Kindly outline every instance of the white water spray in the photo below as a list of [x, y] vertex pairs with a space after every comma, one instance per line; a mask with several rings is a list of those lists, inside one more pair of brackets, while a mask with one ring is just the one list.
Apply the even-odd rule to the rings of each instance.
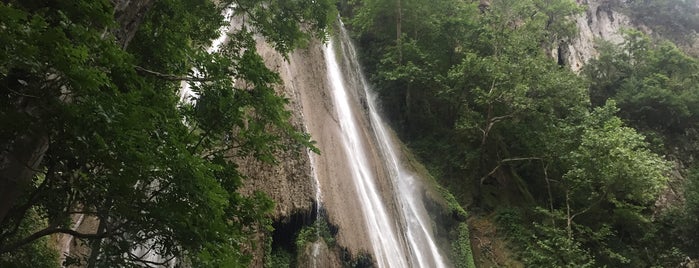
[[309, 158], [311, 169], [311, 174], [314, 180], [315, 188], [316, 214], [315, 224], [316, 228], [316, 235], [318, 240], [312, 244], [312, 256], [311, 256], [313, 268], [318, 268], [317, 260], [319, 256], [320, 252], [320, 248], [322, 241], [320, 230], [320, 221], [322, 221], [321, 209], [322, 201], [322, 194], [320, 186], [320, 182], [315, 168], [316, 166], [315, 157], [313, 152], [309, 149], [307, 152]]
[[[343, 76], [335, 54], [332, 40], [324, 48], [326, 66], [333, 96], [342, 131], [344, 145], [362, 206], [375, 258], [379, 267], [447, 267], [447, 262], [436, 245], [431, 226], [431, 222], [421, 198], [421, 188], [414, 176], [404, 168], [399, 159], [399, 154], [385, 124], [377, 112], [376, 105], [357, 60], [356, 52], [345, 30], [341, 24], [339, 48], [342, 52], [342, 59], [350, 74], [357, 77], [352, 78]], [[383, 159], [383, 163], [390, 177], [394, 198], [398, 205], [398, 211], [389, 213], [376, 187], [377, 179], [371, 169], [367, 159], [366, 145], [362, 143], [355, 114], [361, 114], [352, 111], [348, 96], [348, 90], [357, 90], [358, 94], [367, 96], [369, 118]], [[350, 79], [356, 80], [354, 86], [359, 88], [351, 88]], [[392, 214], [398, 219], [391, 219]]]
[[356, 120], [352, 112], [341, 72], [332, 47], [334, 42], [330, 41], [324, 48], [328, 74], [335, 106], [339, 119], [342, 131], [344, 148], [347, 155], [353, 178], [359, 194], [361, 204], [364, 211], [364, 215], [375, 257], [379, 267], [408, 267], [407, 256], [405, 252], [394, 223], [390, 218], [375, 184], [376, 180], [370, 166], [364, 144], [361, 140]]

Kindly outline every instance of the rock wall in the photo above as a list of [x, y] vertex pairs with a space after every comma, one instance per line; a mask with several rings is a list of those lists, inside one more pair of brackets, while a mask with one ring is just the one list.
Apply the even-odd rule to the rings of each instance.
[[[320, 184], [322, 203], [325, 212], [320, 214], [335, 228], [333, 245], [318, 242], [307, 244], [305, 248], [296, 249], [299, 255], [297, 261], [297, 267], [341, 267], [348, 263], [371, 265], [372, 260], [366, 258], [367, 253], [373, 252], [364, 216], [347, 156], [343, 148], [341, 129], [330, 92], [322, 43], [317, 40], [311, 41], [306, 48], [296, 50], [285, 59], [262, 40], [258, 40], [257, 50], [265, 60], [268, 67], [280, 74], [283, 83], [276, 89], [290, 100], [289, 108], [294, 114], [292, 123], [312, 134], [317, 146], [321, 151], [320, 155], [312, 155], [315, 170], [311, 169], [311, 161], [309, 155], [297, 154], [295, 159], [280, 159], [282, 166], [270, 167], [254, 164], [240, 168], [250, 179], [244, 191], [261, 190], [269, 194], [276, 203], [275, 218], [283, 220], [300, 211], [308, 211], [314, 204], [316, 177]], [[355, 116], [360, 127], [362, 143], [367, 144], [368, 163], [376, 163], [382, 162], [375, 135], [371, 132], [361, 93], [349, 92], [353, 96], [350, 105], [354, 106]], [[439, 231], [442, 238], [447, 236], [453, 226], [447, 223], [457, 222], [465, 219], [453, 219], [454, 214], [444, 200], [429, 184], [425, 186], [431, 190], [425, 190], [421, 193], [431, 206], [434, 218], [434, 224], [445, 225]], [[397, 211], [396, 198], [390, 194], [392, 188], [390, 180], [378, 180], [377, 186], [389, 211]], [[370, 166], [371, 171], [383, 178], [389, 176], [380, 164]], [[449, 241], [445, 239], [438, 241], [444, 248], [448, 248]], [[262, 264], [258, 255], [253, 266], [259, 268]], [[295, 234], [287, 233], [289, 237]]]
[[[324, 244], [313, 243], [314, 248], [297, 249], [300, 255], [299, 265], [312, 264], [315, 259], [321, 267], [342, 267], [343, 247], [350, 256], [357, 256], [361, 253], [370, 251], [369, 239], [364, 235], [363, 218], [360, 211], [358, 201], [347, 197], [353, 195], [354, 188], [348, 169], [340, 163], [346, 163], [339, 139], [339, 123], [334, 115], [334, 109], [331, 98], [327, 93], [327, 77], [321, 42], [317, 40], [311, 41], [307, 47], [296, 50], [285, 58], [277, 52], [267, 43], [259, 38], [257, 48], [258, 52], [265, 60], [267, 67], [280, 74], [283, 82], [275, 89], [289, 99], [288, 109], [292, 112], [292, 122], [297, 128], [313, 133], [313, 139], [317, 142], [316, 146], [321, 150], [321, 155], [314, 155], [317, 168], [315, 172], [323, 183], [322, 195], [327, 197], [323, 201], [327, 219], [332, 225], [337, 225], [336, 245], [332, 247]], [[239, 170], [248, 177], [242, 192], [248, 194], [259, 189], [269, 195], [275, 203], [274, 221], [284, 221], [296, 212], [312, 212], [316, 203], [316, 184], [310, 160], [310, 155], [303, 151], [287, 151], [278, 156], [280, 164], [275, 166], [248, 159], [241, 159]], [[257, 248], [252, 267], [263, 267], [263, 252]], [[288, 236], [295, 235], [289, 232]]]
[[[315, 186], [309, 157], [304, 148], [290, 148], [278, 152], [275, 156], [278, 163], [267, 163], [248, 157], [237, 159], [236, 162], [239, 166], [238, 171], [246, 177], [244, 184], [240, 190], [243, 195], [250, 195], [257, 191], [263, 192], [275, 202], [272, 218], [275, 222], [288, 222], [293, 215], [310, 215], [315, 207]], [[295, 128], [301, 130], [305, 129], [303, 121], [302, 107], [296, 89], [288, 84], [294, 80], [284, 78], [284, 83], [274, 87], [278, 94], [285, 96], [289, 101], [286, 109], [292, 112], [291, 122]], [[284, 57], [274, 50], [270, 45], [258, 37], [257, 47], [258, 53], [264, 58], [267, 67], [279, 73], [281, 72], [280, 68], [285, 65]], [[251, 267], [263, 267], [266, 251], [265, 244], [271, 235], [262, 229], [256, 239]], [[293, 142], [287, 139], [287, 145]], [[291, 236], [295, 234], [287, 234]]]

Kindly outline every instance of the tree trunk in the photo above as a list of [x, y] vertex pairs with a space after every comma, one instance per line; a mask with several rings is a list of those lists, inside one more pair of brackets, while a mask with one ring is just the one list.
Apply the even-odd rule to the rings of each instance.
[[48, 147], [48, 137], [39, 133], [30, 133], [20, 137], [13, 141], [7, 141], [11, 144], [0, 154], [0, 222], [3, 222], [10, 210], [15, 204], [17, 199], [21, 194], [30, 184], [31, 180], [39, 166]]
[[138, 28], [144, 19], [147, 12], [153, 4], [155, 0], [111, 0], [115, 8], [115, 14], [114, 12], [115, 20], [119, 26], [114, 32], [114, 34], [120, 46], [125, 49], [133, 38]]
[[399, 54], [398, 64], [402, 64], [402, 28], [402, 11], [401, 0], [397, 0], [396, 29], [396, 44], [398, 48]]
[[[93, 268], [97, 267], [97, 261], [98, 261], [102, 243], [103, 238], [98, 238], [93, 240], [90, 246], [90, 254], [87, 263], [87, 268]], [[107, 226], [107, 220], [106, 213], [99, 213], [102, 214], [98, 219], [99, 223], [96, 233], [98, 235], [102, 235], [105, 233]], [[105, 202], [108, 204], [111, 202]]]

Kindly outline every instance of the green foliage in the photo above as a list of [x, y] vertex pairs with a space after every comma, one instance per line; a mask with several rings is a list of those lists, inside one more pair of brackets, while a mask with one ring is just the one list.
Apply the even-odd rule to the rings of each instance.
[[[587, 244], [594, 244], [592, 251], [598, 260], [617, 265], [628, 263], [628, 257], [632, 255], [635, 259], [642, 257], [627, 247], [634, 247], [619, 241], [626, 237], [643, 237], [651, 223], [651, 216], [647, 208], [651, 207], [660, 193], [667, 185], [668, 163], [657, 155], [649, 151], [643, 136], [639, 134], [632, 128], [624, 127], [620, 119], [613, 115], [617, 110], [612, 101], [605, 106], [595, 109], [584, 122], [581, 130], [581, 139], [578, 147], [565, 156], [565, 162], [568, 163], [567, 171], [562, 177], [561, 185], [565, 194], [565, 207], [559, 210], [559, 215], [567, 221], [568, 239], [576, 237]], [[582, 225], [573, 226], [578, 223]]]
[[606, 199], [620, 209], [625, 207], [652, 203], [660, 192], [666, 185], [669, 165], [658, 156], [647, 149], [648, 145], [644, 140], [643, 136], [637, 133], [634, 129], [623, 126], [621, 120], [613, 115], [617, 110], [612, 101], [605, 106], [596, 109], [583, 124], [581, 141], [577, 149], [573, 150], [565, 159], [570, 165], [567, 172], [563, 175], [564, 183], [570, 189], [572, 197], [579, 195], [581, 199], [588, 200]]
[[626, 36], [626, 41], [620, 48], [607, 44], [602, 47], [599, 58], [594, 60], [586, 67], [585, 74], [593, 81], [590, 92], [594, 105], [602, 105], [607, 98], [616, 100], [621, 110], [619, 115], [639, 129], [657, 132], [666, 136], [684, 135], [687, 130], [696, 128], [697, 117], [699, 113], [697, 109], [699, 102], [699, 89], [697, 85], [699, 78], [696, 74], [699, 70], [699, 61], [687, 55], [670, 42], [653, 43], [650, 39], [639, 32], [629, 31]]
[[456, 230], [457, 234], [452, 242], [452, 247], [454, 259], [452, 260], [458, 268], [475, 268], [471, 247], [469, 231], [467, 223], [459, 223], [459, 224]]
[[268, 258], [266, 264], [265, 262], [265, 267], [272, 268], [286, 268], [291, 267], [292, 261], [295, 257], [290, 253], [282, 249], [280, 249], [272, 252], [270, 257]]
[[306, 244], [315, 242], [319, 239], [323, 239], [326, 245], [330, 247], [334, 246], [336, 242], [334, 237], [331, 232], [327, 220], [320, 218], [322, 219], [316, 219], [312, 225], [307, 226], [300, 230], [298, 234], [296, 234], [296, 239], [295, 243], [297, 249], [305, 248]]
[[499, 211], [497, 223], [505, 228], [505, 235], [518, 247], [521, 260], [529, 266], [542, 267], [594, 267], [606, 265], [613, 266], [646, 266], [663, 253], [659, 252], [650, 256], [641, 250], [654, 244], [655, 231], [650, 210], [661, 191], [667, 184], [668, 163], [650, 151], [644, 137], [631, 128], [623, 126], [621, 119], [613, 115], [618, 111], [612, 101], [605, 106], [597, 108], [579, 119], [559, 126], [559, 146], [550, 146], [547, 172], [546, 202], [542, 202], [539, 207], [525, 208], [526, 213], [512, 209]]
[[697, 237], [690, 234], [696, 234], [699, 229], [699, 220], [695, 216], [699, 211], [699, 168], [696, 167], [691, 169], [686, 183], [685, 192], [685, 196], [686, 200], [683, 218], [689, 222], [683, 224], [679, 224], [680, 228], [687, 228], [685, 235], [682, 236], [684, 245], [690, 249], [686, 251], [691, 252], [699, 253], [699, 243], [697, 243]]
[[694, 1], [676, 0], [636, 0], [632, 1], [628, 1], [628, 10], [632, 18], [637, 22], [650, 27], [653, 31], [662, 36], [677, 42], [687, 43], [691, 43], [696, 34], [699, 30], [699, 8]]
[[437, 185], [435, 186], [440, 193], [441, 197], [445, 199], [447, 203], [450, 214], [455, 216], [456, 218], [461, 219], [466, 219], [468, 215], [467, 213], [462, 206], [461, 206], [452, 193], [442, 186]]
[[[236, 192], [243, 180], [232, 161], [233, 157], [250, 156], [273, 163], [275, 151], [310, 146], [309, 136], [294, 129], [289, 123], [289, 113], [283, 106], [288, 102], [272, 90], [279, 77], [267, 68], [255, 50], [254, 34], [261, 33], [284, 53], [300, 45], [310, 36], [324, 35], [324, 27], [333, 13], [330, 1], [297, 1], [273, 5], [260, 1], [155, 1], [125, 51], [110, 33], [119, 31], [111, 1], [5, 1], [0, 4], [0, 111], [0, 149], [11, 150], [14, 141], [27, 136], [47, 137], [48, 149], [36, 175], [6, 218], [0, 222], [0, 255], [3, 260], [17, 259], [27, 248], [34, 247], [44, 255], [44, 237], [70, 229], [69, 216], [80, 213], [98, 218], [101, 226], [96, 234], [82, 234], [77, 237], [93, 248], [92, 266], [117, 267], [144, 264], [133, 252], [137, 248], [150, 250], [165, 258], [175, 257], [195, 267], [244, 267], [250, 258], [244, 251], [253, 225], [264, 225], [273, 204], [261, 194], [243, 196]], [[207, 52], [207, 48], [227, 23], [221, 14], [229, 6], [237, 6], [236, 11], [255, 15], [246, 21], [252, 26], [230, 34], [229, 41], [218, 52]], [[199, 95], [192, 104], [180, 104], [177, 94], [184, 80]], [[17, 232], [29, 220], [27, 211], [41, 211], [41, 219], [25, 233]], [[233, 75], [239, 83], [231, 81]]]
[[352, 268], [369, 268], [374, 267], [374, 262], [371, 256], [371, 254], [367, 253], [360, 253], [355, 257], [349, 256], [349, 252], [344, 252], [345, 255], [343, 259], [343, 267]]
[[535, 242], [528, 246], [524, 253], [523, 259], [527, 264], [537, 267], [598, 267], [590, 253], [584, 247], [580, 242], [570, 239], [565, 236], [564, 230], [556, 228], [552, 228], [544, 225], [535, 225], [537, 230], [538, 236], [531, 237]]
[[[321, 239], [324, 244], [331, 248], [337, 246], [336, 241], [334, 236], [331, 232], [329, 224], [325, 218], [318, 218], [310, 225], [304, 225], [297, 233], [284, 234], [294, 238], [293, 245], [272, 246], [273, 241], [271, 233], [267, 236], [267, 240], [265, 244], [264, 266], [269, 268], [282, 267], [297, 267], [301, 258], [309, 244], [316, 243]], [[269, 225], [268, 233], [272, 232], [272, 226]], [[307, 257], [313, 258], [312, 255]]]
[[[49, 237], [43, 237], [35, 242], [18, 249], [17, 251], [10, 255], [8, 254], [0, 255], [0, 267], [14, 268], [55, 267], [61, 267], [58, 254], [54, 246], [51, 242]], [[46, 221], [37, 210], [31, 209], [25, 219], [20, 225], [14, 237], [19, 238], [27, 236], [40, 229], [46, 224]]]
[[503, 216], [500, 224], [510, 230], [508, 236], [518, 247], [522, 261], [533, 267], [568, 267], [627, 266], [638, 267], [663, 264], [660, 259], [678, 255], [669, 250], [659, 250], [652, 254], [645, 252], [662, 233], [651, 213], [655, 201], [667, 184], [668, 163], [653, 151], [642, 133], [649, 133], [656, 142], [668, 132], [681, 133], [693, 129], [696, 91], [696, 62], [668, 43], [655, 44], [640, 34], [630, 32], [623, 48], [601, 43], [602, 53], [585, 71], [586, 77], [578, 76], [549, 57], [547, 52], [575, 34], [575, 25], [569, 18], [583, 10], [575, 1], [486, 1], [490, 4], [479, 11], [476, 1], [437, 1], [427, 5], [422, 1], [390, 1], [368, 0], [355, 3], [351, 25], [356, 31], [366, 69], [381, 98], [387, 115], [445, 185], [463, 199], [457, 200], [486, 211], [509, 206], [519, 209], [522, 214]]
[[661, 229], [658, 235], [670, 238], [665, 242], [660, 244], [658, 248], [666, 251], [664, 258], [660, 258], [659, 263], [664, 265], [676, 263], [683, 260], [687, 256], [693, 259], [699, 258], [699, 246], [696, 234], [699, 230], [699, 220], [696, 215], [699, 213], [699, 169], [695, 166], [688, 169], [685, 180], [681, 186], [685, 200], [684, 203], [672, 208], [666, 213], [662, 215], [660, 221], [665, 228]]
[[526, 215], [520, 210], [510, 209], [501, 209], [497, 211], [496, 218], [498, 225], [503, 227], [503, 235], [507, 237], [518, 250], [519, 257], [527, 266], [538, 267], [599, 267], [589, 251], [581, 242], [568, 237], [564, 229], [545, 224], [537, 223], [527, 223]]
[[[619, 104], [619, 116], [631, 125], [653, 137], [654, 142], [661, 145], [653, 149], [657, 152], [676, 154], [682, 161], [690, 161], [697, 151], [695, 134], [697, 127], [698, 82], [696, 74], [699, 69], [699, 61], [685, 54], [673, 44], [666, 41], [654, 41], [637, 31], [628, 31], [626, 35], [626, 40], [622, 45], [602, 44], [599, 57], [591, 62], [583, 72], [591, 81], [590, 95], [594, 105], [601, 105], [612, 100]], [[643, 196], [649, 193], [656, 193], [659, 186], [666, 184], [660, 181], [646, 178], [645, 182], [629, 179], [612, 184], [614, 188], [622, 186], [623, 191], [616, 189], [616, 193], [624, 193], [629, 205], [617, 205], [620, 195], [616, 194], [611, 201], [616, 208], [613, 220], [617, 225], [625, 226], [624, 234], [639, 237], [635, 242], [639, 245], [630, 245], [625, 249], [617, 245], [628, 242], [607, 242], [611, 245], [616, 244], [618, 253], [628, 256], [629, 265], [640, 266], [674, 266], [687, 256], [695, 256], [696, 249], [672, 243], [665, 243], [663, 240], [686, 241], [690, 230], [697, 224], [684, 216], [692, 206], [690, 201], [696, 190], [692, 189], [690, 178], [684, 193], [688, 203], [675, 208], [672, 204], [653, 221], [647, 216], [648, 204], [654, 200], [653, 195]], [[609, 174], [619, 171], [627, 173], [630, 178], [642, 178], [650, 172], [642, 166], [623, 166], [614, 168], [614, 172], [603, 172]], [[596, 156], [607, 161], [625, 154], [623, 150], [616, 150], [612, 153]], [[605, 131], [595, 130], [609, 138], [601, 138], [610, 144], [614, 144], [612, 137], [622, 137], [622, 133], [615, 134]], [[649, 152], [634, 154], [634, 158], [656, 164]], [[649, 256], [636, 253], [640, 247], [652, 248], [654, 253]], [[639, 144], [641, 137], [625, 137], [626, 144]], [[608, 167], [597, 164], [594, 171], [589, 170], [587, 175], [594, 175]], [[664, 1], [646, 1], [646, 4], [658, 4]], [[659, 16], [663, 16], [663, 9], [658, 7]], [[663, 27], [667, 25], [660, 24], [656, 26]]]

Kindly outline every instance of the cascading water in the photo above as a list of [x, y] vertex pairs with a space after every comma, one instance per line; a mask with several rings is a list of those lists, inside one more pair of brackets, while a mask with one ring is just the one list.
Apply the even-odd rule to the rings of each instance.
[[314, 242], [312, 246], [312, 268], [318, 268], [317, 260], [319, 256], [321, 243], [323, 243], [321, 236], [319, 225], [322, 220], [321, 210], [322, 200], [322, 194], [320, 184], [317, 173], [315, 169], [316, 164], [315, 159], [311, 150], [306, 150], [310, 160], [312, 178], [313, 176], [315, 187], [316, 215], [315, 223], [316, 225], [316, 236], [318, 237], [318, 241]]
[[[328, 77], [337, 114], [342, 130], [342, 140], [354, 181], [358, 192], [376, 261], [379, 267], [447, 267], [447, 262], [438, 249], [431, 230], [430, 219], [420, 198], [420, 187], [414, 176], [401, 165], [398, 153], [382, 119], [378, 113], [367, 83], [358, 64], [355, 50], [342, 24], [340, 30], [338, 47], [342, 52], [342, 62], [348, 76], [344, 76], [333, 46], [335, 42], [331, 40], [324, 48]], [[383, 166], [390, 177], [391, 193], [397, 204], [397, 211], [392, 211], [386, 206], [377, 186], [379, 177], [373, 171], [367, 157], [367, 145], [362, 143], [357, 116], [363, 114], [352, 110], [348, 90], [356, 90], [359, 95], [367, 96], [367, 103], [371, 125], [382, 158], [382, 163], [374, 163]]]
[[445, 261], [438, 248], [433, 237], [432, 231], [428, 228], [430, 224], [430, 219], [422, 201], [417, 198], [421, 196], [419, 183], [413, 175], [401, 165], [399, 158], [399, 152], [394, 146], [394, 142], [389, 134], [385, 124], [377, 111], [375, 99], [375, 95], [369, 91], [369, 87], [357, 60], [357, 54], [343, 26], [341, 33], [343, 48], [345, 59], [355, 68], [354, 72], [358, 74], [365, 94], [369, 100], [368, 102], [371, 123], [381, 147], [382, 152], [391, 176], [396, 192], [396, 197], [400, 203], [402, 218], [406, 220], [405, 230], [414, 255], [420, 267], [445, 267]]
[[358, 191], [361, 205], [364, 210], [364, 214], [375, 258], [380, 267], [408, 267], [407, 255], [396, 230], [396, 226], [390, 217], [377, 188], [374, 176], [367, 158], [365, 146], [361, 141], [357, 123], [350, 105], [343, 79], [335, 54], [332, 48], [333, 43], [331, 40], [324, 49], [328, 74], [335, 106], [342, 130], [343, 142], [354, 181]]

